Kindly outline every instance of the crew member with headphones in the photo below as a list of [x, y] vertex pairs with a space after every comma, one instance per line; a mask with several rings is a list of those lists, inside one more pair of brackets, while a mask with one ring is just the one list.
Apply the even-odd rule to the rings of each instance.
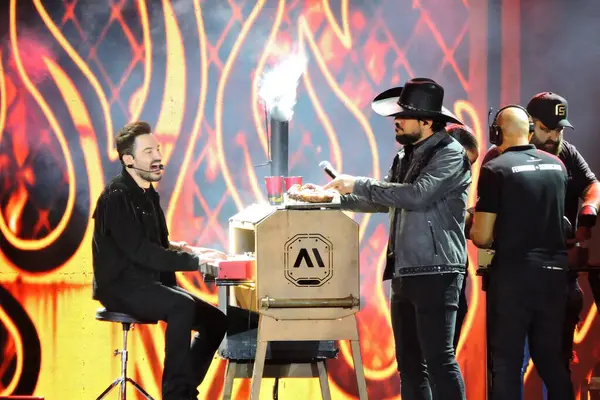
[[538, 150], [528, 143], [535, 128], [527, 111], [519, 105], [510, 105], [499, 109], [490, 127], [490, 139], [502, 154], [481, 167], [478, 185], [478, 198], [470, 238], [478, 248], [495, 248], [495, 255], [490, 267], [490, 283], [488, 289], [488, 334], [492, 368], [492, 389], [489, 398], [513, 400], [521, 398], [520, 374], [525, 338], [529, 337], [533, 361], [552, 398], [569, 400], [574, 398], [572, 385], [561, 355], [561, 342], [567, 286], [567, 258], [563, 220], [567, 175], [563, 163], [555, 156]]

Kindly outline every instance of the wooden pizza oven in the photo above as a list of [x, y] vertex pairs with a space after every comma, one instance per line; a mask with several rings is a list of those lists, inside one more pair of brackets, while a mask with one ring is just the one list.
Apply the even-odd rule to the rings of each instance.
[[326, 206], [304, 205], [295, 204], [278, 207], [256, 204], [246, 208], [229, 219], [229, 253], [255, 260], [253, 272], [246, 277], [250, 284], [236, 286], [234, 290], [237, 305], [277, 319], [319, 319], [340, 318], [357, 312], [360, 306], [359, 241], [358, 224], [339, 209], [339, 204], [334, 203]]

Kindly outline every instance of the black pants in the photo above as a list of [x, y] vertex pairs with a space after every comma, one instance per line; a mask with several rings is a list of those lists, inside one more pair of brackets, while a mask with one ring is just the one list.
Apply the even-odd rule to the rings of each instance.
[[595, 303], [599, 313], [600, 313], [600, 271], [598, 272], [590, 272], [588, 273], [588, 277], [589, 283], [591, 288]]
[[403, 400], [429, 400], [433, 399], [456, 400], [465, 400], [464, 381], [458, 364], [455, 358], [453, 343], [459, 293], [464, 279], [464, 274], [435, 274], [395, 278], [392, 282], [391, 309], [391, 320], [395, 341], [397, 362], [401, 380], [401, 395]]
[[570, 363], [573, 357], [574, 337], [575, 331], [580, 320], [580, 315], [583, 308], [583, 293], [576, 279], [574, 280], [569, 279], [568, 285], [567, 296], [565, 311], [565, 317], [563, 326], [562, 345], [562, 355], [563, 361], [570, 375], [571, 371], [570, 367]]
[[453, 345], [456, 354], [458, 344], [461, 336], [461, 331], [468, 312], [468, 306], [466, 292], [468, 274], [467, 272], [464, 276], [462, 287], [459, 296], [458, 307], [456, 319], [456, 324]]
[[[171, 400], [195, 399], [198, 393], [197, 388], [203, 380], [209, 368], [215, 353], [224, 337], [227, 327], [227, 318], [221, 311], [190, 293], [176, 286], [171, 287], [156, 283], [135, 287], [121, 287], [111, 291], [110, 295], [100, 301], [109, 310], [124, 312], [141, 319], [160, 320], [167, 322], [165, 338], [165, 354], [162, 381], [162, 400]], [[197, 331], [190, 347], [191, 330]]]
[[521, 398], [521, 367], [526, 336], [528, 337], [531, 355], [538, 372], [547, 387], [550, 399], [574, 400], [573, 389], [568, 370], [564, 362], [563, 347], [563, 335], [567, 290], [567, 276], [565, 271], [544, 269], [540, 266], [524, 265], [495, 265], [490, 272], [490, 285], [488, 289], [488, 333], [492, 372], [492, 400], [512, 400]]

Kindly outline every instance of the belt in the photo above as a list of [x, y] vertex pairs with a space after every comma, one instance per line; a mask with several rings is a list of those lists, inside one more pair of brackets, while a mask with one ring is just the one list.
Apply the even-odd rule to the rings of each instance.
[[466, 270], [465, 266], [453, 266], [442, 265], [438, 266], [430, 266], [408, 267], [402, 267], [395, 270], [401, 275], [412, 275], [427, 274], [436, 273], [459, 272], [463, 272]]
[[552, 270], [567, 271], [567, 269], [566, 268], [551, 266], [542, 266], [541, 268], [543, 269]]

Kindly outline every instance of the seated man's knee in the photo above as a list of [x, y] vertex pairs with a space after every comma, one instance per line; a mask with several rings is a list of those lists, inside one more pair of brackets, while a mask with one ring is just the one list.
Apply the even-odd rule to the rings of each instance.
[[226, 314], [218, 310], [213, 319], [210, 326], [209, 330], [213, 336], [218, 337], [222, 339], [225, 335], [227, 331], [229, 325], [229, 321]]
[[178, 294], [169, 310], [169, 314], [167, 317], [167, 323], [169, 318], [183, 318], [188, 319], [193, 322], [195, 315], [195, 300], [190, 296], [183, 293]]

